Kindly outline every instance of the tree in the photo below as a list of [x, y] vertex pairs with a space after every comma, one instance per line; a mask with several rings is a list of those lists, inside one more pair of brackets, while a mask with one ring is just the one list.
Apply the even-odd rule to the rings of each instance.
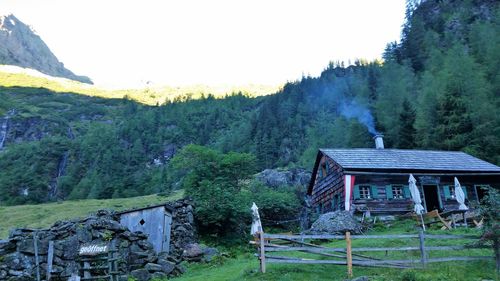
[[397, 141], [397, 146], [400, 148], [406, 148], [411, 149], [415, 148], [415, 129], [414, 125], [416, 117], [415, 111], [408, 100], [404, 99], [402, 106], [402, 110], [399, 116], [400, 127], [398, 140]]
[[195, 212], [201, 234], [214, 234], [218, 236], [228, 236], [241, 232], [242, 228], [248, 220], [250, 215], [248, 210], [249, 202], [248, 196], [242, 189], [245, 181], [255, 172], [256, 162], [255, 157], [249, 154], [231, 152], [226, 155], [203, 146], [189, 145], [184, 148], [173, 158], [171, 164], [175, 174], [184, 173], [182, 185], [187, 195], [193, 198], [196, 207]]
[[472, 121], [464, 103], [462, 95], [457, 91], [449, 91], [444, 96], [439, 103], [437, 114], [437, 121], [438, 125], [436, 129], [437, 139], [441, 139], [441, 148], [448, 150], [460, 150], [467, 146], [470, 141], [470, 134], [473, 128]]

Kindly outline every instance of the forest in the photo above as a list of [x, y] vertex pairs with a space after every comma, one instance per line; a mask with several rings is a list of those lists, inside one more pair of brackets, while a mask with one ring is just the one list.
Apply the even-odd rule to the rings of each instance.
[[[23, 204], [72, 199], [128, 197], [156, 193], [162, 193], [188, 186], [196, 193], [200, 182], [193, 182], [193, 167], [197, 161], [181, 161], [174, 155], [195, 151], [199, 157], [211, 157], [221, 170], [228, 161], [241, 168], [245, 176], [267, 168], [312, 168], [318, 148], [373, 147], [372, 136], [375, 132], [384, 133], [386, 148], [460, 150], [495, 164], [500, 165], [500, 5], [497, 1], [480, 0], [442, 1], [427, 0], [420, 3], [408, 1], [406, 21], [402, 29], [400, 42], [388, 43], [381, 61], [329, 62], [319, 77], [303, 77], [298, 81], [290, 82], [273, 95], [254, 97], [238, 91], [221, 99], [205, 92], [198, 100], [186, 95], [154, 105], [145, 105], [131, 99], [111, 99], [83, 96], [69, 92], [57, 93], [48, 89], [0, 84], [0, 128], [10, 128], [0, 147], [0, 204]], [[235, 182], [230, 170], [222, 170], [220, 177], [227, 183]], [[192, 180], [190, 186], [180, 179]], [[237, 189], [238, 183], [229, 186]]]

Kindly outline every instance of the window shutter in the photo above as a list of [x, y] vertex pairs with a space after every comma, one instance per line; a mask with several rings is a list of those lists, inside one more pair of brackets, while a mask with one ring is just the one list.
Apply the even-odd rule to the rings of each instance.
[[445, 194], [445, 199], [450, 199], [451, 197], [450, 193], [450, 189], [448, 185], [444, 186], [443, 185], [444, 196]]
[[360, 199], [360, 195], [359, 186], [357, 185], [355, 185], [353, 191], [354, 199]]
[[409, 187], [410, 186], [403, 186], [403, 191], [405, 199], [406, 198], [411, 198], [411, 193]]
[[323, 178], [323, 171], [321, 167], [321, 166], [318, 168], [319, 172], [318, 170], [319, 174], [319, 178]]
[[377, 186], [373, 186], [372, 184], [371, 189], [371, 195], [373, 199], [379, 198], [378, 197], [378, 191]]
[[392, 189], [391, 185], [387, 185], [385, 188], [386, 192], [386, 198], [389, 199], [393, 199], [393, 196]]
[[337, 202], [337, 195], [333, 196], [331, 203], [331, 209], [333, 212], [336, 208]]

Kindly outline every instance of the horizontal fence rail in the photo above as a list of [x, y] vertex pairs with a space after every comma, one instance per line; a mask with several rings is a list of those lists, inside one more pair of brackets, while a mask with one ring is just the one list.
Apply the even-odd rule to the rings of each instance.
[[[350, 235], [349, 231], [345, 235], [330, 235], [326, 234], [310, 235], [270, 234], [260, 232], [255, 236], [255, 240], [249, 242], [260, 249], [256, 255], [260, 261], [261, 272], [265, 272], [266, 263], [311, 264], [347, 265], [348, 276], [352, 276], [352, 266], [403, 268], [425, 268], [428, 263], [455, 261], [465, 261], [488, 260], [494, 259], [494, 256], [459, 256], [428, 258], [428, 252], [480, 249], [486, 249], [491, 247], [476, 244], [466, 245], [432, 246], [425, 245], [425, 241], [433, 239], [448, 240], [455, 240], [462, 239], [474, 242], [478, 241], [480, 237], [472, 235], [451, 235], [425, 234], [421, 231], [417, 234], [381, 235]], [[418, 246], [384, 247], [351, 247], [352, 239], [356, 240], [379, 239], [410, 239], [418, 241]], [[416, 256], [412, 259], [387, 259], [388, 252], [400, 252], [402, 251], [418, 251], [420, 255]], [[314, 244], [309, 240], [345, 240], [347, 247], [327, 247]], [[293, 252], [305, 254], [310, 254], [323, 257], [324, 259], [287, 256], [280, 256], [279, 254]], [[368, 256], [359, 253], [386, 252], [386, 258]]]

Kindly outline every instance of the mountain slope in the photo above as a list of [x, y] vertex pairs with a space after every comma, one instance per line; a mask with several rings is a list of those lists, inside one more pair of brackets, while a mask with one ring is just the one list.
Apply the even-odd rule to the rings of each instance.
[[[358, 62], [348, 67], [332, 63], [317, 77], [303, 77], [300, 81], [289, 83], [274, 95], [253, 98], [239, 93], [220, 100], [206, 95], [195, 101], [187, 95], [158, 106], [145, 106], [126, 99], [107, 99], [49, 91], [34, 85], [30, 87], [0, 86], [0, 142], [3, 146], [0, 152], [0, 203], [18, 204], [66, 199], [127, 197], [163, 191], [177, 187], [181, 178], [169, 171], [168, 161], [183, 146], [194, 143], [222, 151], [248, 152], [255, 155], [260, 169], [276, 167], [311, 167], [319, 147], [373, 147], [371, 132], [378, 131], [385, 134], [386, 148], [461, 150], [492, 163], [500, 164], [500, 104], [498, 67], [500, 63], [500, 14], [499, 3], [486, 0], [426, 0], [409, 14], [401, 44], [390, 44], [384, 54], [385, 62]], [[144, 97], [152, 93], [140, 92]], [[448, 27], [459, 27], [460, 32]]]
[[22, 22], [13, 15], [0, 16], [0, 64], [9, 65], [13, 65], [37, 70], [45, 74], [58, 77], [62, 77], [86, 83], [92, 84], [92, 82], [88, 77], [76, 75], [64, 67], [63, 63], [60, 62], [43, 41], [31, 28]]

